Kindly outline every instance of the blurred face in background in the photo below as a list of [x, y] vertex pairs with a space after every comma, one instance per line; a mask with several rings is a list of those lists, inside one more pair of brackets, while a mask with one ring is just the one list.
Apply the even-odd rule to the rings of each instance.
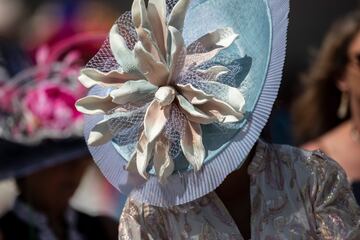
[[0, 0], [0, 37], [4, 37], [5, 36], [7, 37], [14, 34], [18, 31], [18, 25], [25, 12], [24, 9], [23, 1], [21, 0]]
[[343, 79], [339, 82], [339, 86], [340, 90], [344, 91], [349, 93], [351, 101], [352, 100], [360, 101], [360, 32], [355, 35], [355, 36], [350, 45], [348, 51], [348, 55], [349, 61]]
[[68, 207], [69, 201], [79, 185], [82, 177], [90, 161], [88, 158], [82, 158], [40, 171], [29, 176], [17, 180], [17, 182], [21, 196], [31, 205], [37, 209], [46, 212], [64, 212]]
[[[23, 46], [27, 49], [33, 50], [45, 43], [53, 42], [69, 35], [84, 32], [108, 32], [120, 13], [122, 13], [122, 9], [114, 6], [107, 1], [101, 0], [82, 0], [72, 1], [70, 5], [68, 0], [66, 5], [64, 1], [44, 1], [35, 8], [33, 13], [22, 23], [21, 40]], [[121, 0], [120, 2], [126, 1], [128, 0]]]
[[53, 1], [49, 1], [42, 4], [35, 9], [32, 15], [28, 17], [27, 21], [22, 23], [21, 36], [22, 37], [21, 42], [25, 49], [35, 49], [45, 43], [50, 39], [56, 34], [61, 31], [63, 25], [66, 19], [64, 17], [62, 11], [62, 5]]
[[98, 0], [89, 0], [80, 2], [80, 6], [78, 11], [75, 17], [75, 26], [78, 31], [103, 32], [108, 32], [108, 31], [121, 13], [123, 12], [122, 10]]

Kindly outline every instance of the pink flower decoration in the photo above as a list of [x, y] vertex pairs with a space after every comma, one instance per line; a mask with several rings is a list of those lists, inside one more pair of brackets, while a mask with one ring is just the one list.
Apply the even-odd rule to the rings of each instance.
[[78, 97], [72, 91], [64, 86], [52, 83], [43, 83], [28, 91], [25, 97], [24, 102], [25, 110], [33, 119], [29, 122], [31, 126], [27, 126], [29, 130], [39, 127], [43, 127], [55, 130], [64, 130], [72, 126], [77, 121], [83, 117], [75, 108], [75, 103]]

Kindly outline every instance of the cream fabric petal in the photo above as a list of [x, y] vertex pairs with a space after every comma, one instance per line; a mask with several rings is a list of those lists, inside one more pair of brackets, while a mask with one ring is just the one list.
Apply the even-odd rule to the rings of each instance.
[[[236, 122], [240, 120], [244, 117], [242, 110], [244, 103], [239, 110], [234, 109], [231, 105], [226, 102], [220, 100], [211, 95], [207, 94], [200, 90], [193, 87], [191, 84], [183, 85], [178, 84], [179, 91], [190, 103], [195, 105], [195, 107], [201, 111], [206, 115], [215, 117], [219, 123], [220, 122], [225, 123]], [[239, 101], [243, 103], [245, 102], [243, 97], [239, 90], [236, 89], [239, 95]]]
[[195, 123], [188, 121], [185, 125], [184, 133], [180, 141], [181, 147], [183, 151], [184, 155], [188, 161], [194, 168], [195, 172], [196, 171], [200, 170], [205, 158], [205, 149], [202, 140], [202, 132], [200, 124]]
[[188, 120], [196, 123], [205, 124], [209, 124], [214, 122], [217, 120], [214, 116], [210, 115], [208, 115], [192, 105], [187, 99], [180, 95], [177, 95], [177, 97], [180, 108], [185, 115]]
[[[161, 51], [165, 51], [164, 46], [165, 39], [161, 29], [165, 28], [166, 31], [166, 26], [165, 22], [161, 22], [158, 16], [157, 12], [151, 11], [153, 8], [153, 4], [151, 4], [150, 10], [146, 10], [145, 4], [143, 0], [137, 0], [133, 2], [132, 12], [133, 20], [138, 37], [143, 46], [153, 57], [156, 61], [160, 61], [165, 63], [165, 58]], [[160, 49], [158, 40], [160, 41], [162, 49]]]
[[[144, 0], [135, 0], [132, 6], [132, 15], [133, 21], [138, 37], [139, 40], [142, 44], [144, 48], [147, 51], [153, 56], [156, 61], [160, 61], [164, 62], [164, 59], [160, 54], [157, 44], [152, 38], [152, 33], [153, 29], [151, 26], [147, 12], [147, 11]], [[158, 27], [162, 27], [160, 26], [155, 26]]]
[[118, 31], [118, 27], [116, 23], [111, 29], [110, 32], [109, 37], [110, 47], [115, 59], [116, 59], [117, 63], [121, 66], [122, 70], [127, 73], [138, 73], [137, 66], [134, 56], [132, 51], [127, 47], [125, 39], [122, 37]]
[[178, 76], [184, 65], [186, 52], [184, 40], [181, 33], [175, 28], [171, 26], [169, 26], [169, 30], [171, 38], [170, 55], [169, 54], [170, 60], [169, 58], [170, 72], [168, 81], [168, 85], [171, 82], [175, 82], [175, 81]]
[[85, 88], [90, 88], [96, 85], [99, 85], [105, 87], [116, 87], [120, 86], [125, 82], [129, 80], [136, 80], [141, 79], [141, 78], [140, 74], [134, 74], [122, 72], [116, 70], [105, 73], [93, 68], [86, 68], [81, 71], [81, 75], [79, 76], [79, 80]]
[[198, 108], [204, 112], [210, 115], [210, 114], [217, 118], [218, 122], [225, 123], [232, 123], [237, 122], [243, 119], [244, 115], [242, 112], [236, 111], [228, 104], [227, 103], [214, 98], [210, 100], [203, 104], [199, 105], [197, 105]]
[[227, 97], [224, 100], [224, 101], [237, 111], [242, 111], [244, 107], [245, 103], [245, 99], [243, 95], [238, 88], [236, 88], [217, 82], [207, 82], [215, 89], [223, 89], [225, 88], [224, 92], [222, 94]]
[[[239, 89], [220, 83], [214, 82], [207, 83], [213, 85], [216, 90], [217, 88], [221, 89], [225, 88], [227, 92], [224, 92], [224, 94], [227, 98], [225, 102], [231, 106], [235, 111], [242, 111], [244, 107], [245, 103], [245, 100], [243, 95], [240, 91]], [[177, 84], [177, 88], [180, 93], [191, 102], [191, 103], [196, 105], [205, 103], [208, 99], [216, 98], [217, 97], [207, 94], [201, 90], [193, 87], [191, 84], [181, 85], [183, 84]]]
[[202, 69], [196, 70], [204, 75], [205, 75], [206, 80], [211, 81], [217, 81], [219, 77], [223, 75], [228, 73], [230, 70], [227, 68], [223, 66], [217, 65], [219, 66], [214, 66], [209, 68], [205, 70], [200, 70]]
[[137, 66], [139, 70], [145, 77], [148, 81], [154, 85], [158, 86], [162, 86], [166, 85], [169, 74], [169, 71], [166, 65], [160, 62], [155, 60], [151, 54], [145, 50], [141, 42], [137, 42], [134, 49], [135, 58], [137, 63]]
[[145, 80], [139, 80], [135, 81], [128, 81], [118, 88], [113, 90], [109, 93], [112, 98], [112, 102], [116, 103], [117, 104], [123, 104], [139, 102], [149, 97], [149, 95], [154, 93], [156, 92], [158, 88], [147, 81]]
[[162, 56], [156, 42], [152, 39], [151, 32], [143, 28], [139, 28], [138, 30], [137, 28], [137, 32], [139, 40], [142, 44], [145, 50], [149, 52], [153, 57], [155, 61], [159, 61], [163, 63], [165, 63], [165, 59]]
[[150, 22], [152, 26], [152, 30], [153, 36], [155, 39], [160, 52], [163, 59], [166, 59], [166, 55], [167, 43], [168, 33], [166, 21], [166, 13], [167, 9], [166, 4], [166, 0], [149, 0], [148, 7], [148, 17]]
[[149, 142], [153, 142], [160, 134], [163, 130], [170, 116], [171, 105], [162, 107], [158, 101], [154, 99], [148, 108], [145, 114], [144, 121], [144, 134], [148, 140]]
[[132, 20], [135, 27], [136, 28], [144, 28], [150, 30], [152, 30], [149, 21], [147, 13], [146, 6], [144, 0], [134, 0], [131, 10]]
[[222, 50], [230, 46], [235, 40], [238, 36], [238, 34], [235, 34], [232, 28], [223, 28], [207, 34], [203, 36], [199, 39], [195, 41], [187, 47], [187, 54], [185, 62], [185, 66], [192, 66], [194, 67], [209, 60], [213, 58]]
[[113, 135], [111, 133], [109, 129], [108, 122], [108, 120], [102, 120], [94, 126], [94, 127], [91, 131], [87, 141], [89, 146], [97, 146], [102, 145], [108, 142], [112, 139]]
[[169, 140], [162, 136], [156, 141], [154, 155], [153, 161], [156, 174], [158, 176], [160, 183], [164, 183], [169, 176], [173, 173], [174, 169], [174, 163], [169, 154], [170, 146]]
[[215, 49], [222, 48], [226, 48], [230, 46], [235, 40], [238, 36], [238, 34], [235, 34], [232, 28], [221, 28], [206, 34], [201, 37], [192, 43], [187, 47], [188, 53], [189, 54], [202, 53], [211, 51]]
[[165, 87], [160, 87], [156, 93], [155, 94], [155, 98], [159, 103], [161, 107], [166, 106], [171, 104], [174, 100], [176, 96], [176, 91], [173, 87], [167, 86], [163, 86]]
[[174, 7], [169, 17], [169, 20], [168, 25], [173, 27], [177, 29], [181, 32], [182, 32], [185, 18], [188, 6], [189, 6], [190, 0], [179, 0]]
[[180, 94], [186, 98], [191, 104], [196, 105], [207, 103], [206, 102], [210, 99], [214, 96], [207, 94], [201, 90], [194, 87], [190, 84], [182, 85], [184, 84], [177, 84], [177, 88]]
[[133, 173], [139, 172], [137, 170], [137, 165], [136, 150], [132, 155], [126, 167], [126, 170]]
[[78, 100], [75, 105], [77, 110], [82, 113], [91, 115], [98, 114], [105, 114], [107, 113], [118, 106], [117, 104], [112, 102], [112, 97], [108, 95], [103, 97], [94, 95], [95, 96], [88, 96]]
[[143, 178], [147, 179], [148, 177], [147, 168], [149, 164], [149, 162], [153, 154], [155, 142], [149, 142], [145, 135], [144, 131], [140, 137], [137, 145], [136, 152], [136, 161], [137, 169], [139, 173]]

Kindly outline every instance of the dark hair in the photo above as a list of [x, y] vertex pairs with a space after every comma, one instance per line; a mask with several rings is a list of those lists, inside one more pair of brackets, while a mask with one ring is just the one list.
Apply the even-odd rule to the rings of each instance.
[[341, 93], [337, 86], [337, 81], [341, 78], [344, 73], [348, 59], [347, 55], [349, 46], [355, 37], [360, 31], [360, 10], [350, 14], [344, 18], [336, 22], [329, 31], [315, 60], [308, 71], [301, 78], [304, 89], [304, 93], [294, 102], [293, 111], [294, 135], [298, 143], [303, 143], [319, 136], [338, 125], [342, 120], [337, 117], [337, 110], [340, 104]]

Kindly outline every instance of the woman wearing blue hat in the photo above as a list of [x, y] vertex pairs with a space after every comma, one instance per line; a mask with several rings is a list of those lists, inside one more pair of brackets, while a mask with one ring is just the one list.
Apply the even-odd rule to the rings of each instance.
[[225, 1], [207, 0], [149, 0], [148, 6], [141, 0], [134, 0], [132, 12], [122, 15], [110, 31], [108, 40], [83, 71], [79, 79], [90, 90], [88, 96], [76, 102], [78, 110], [86, 114], [85, 135], [91, 152], [97, 164], [113, 185], [129, 197], [120, 220], [119, 239], [356, 239], [360, 237], [360, 211], [355, 202], [343, 171], [336, 163], [320, 152], [306, 152], [296, 148], [268, 144], [258, 139], [261, 131], [267, 120], [278, 91], [284, 61], [289, 4], [287, 0], [229, 0]]
[[9, 81], [1, 82], [0, 89], [0, 180], [15, 178], [19, 194], [12, 209], [0, 218], [0, 240], [26, 239], [33, 240], [46, 240], [67, 239], [71, 240], [102, 239], [116, 239], [116, 222], [106, 217], [93, 217], [72, 208], [69, 204], [70, 199], [77, 188], [90, 160], [90, 154], [82, 137], [83, 121], [81, 114], [76, 111], [74, 104], [78, 98], [84, 96], [84, 88], [77, 83], [77, 79], [82, 60], [80, 52], [76, 50], [79, 45], [84, 46], [88, 43], [93, 44], [103, 38], [99, 35], [86, 34], [72, 37], [61, 42], [52, 49], [42, 48], [37, 56], [37, 65], [22, 71]]

